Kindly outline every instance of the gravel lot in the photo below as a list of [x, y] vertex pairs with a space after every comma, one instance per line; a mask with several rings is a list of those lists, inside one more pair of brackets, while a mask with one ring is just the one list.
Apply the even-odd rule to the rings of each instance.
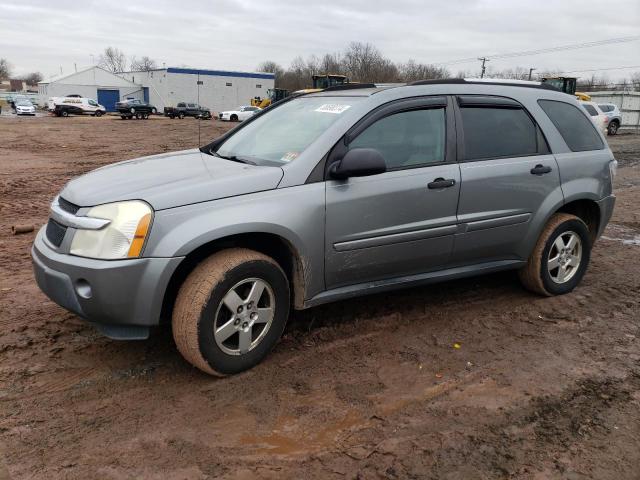
[[[640, 135], [621, 135], [609, 139], [620, 165], [616, 191], [618, 202], [612, 222], [594, 249], [591, 265], [580, 288], [563, 297], [541, 298], [524, 291], [510, 272], [341, 302], [296, 313], [276, 350], [257, 368], [231, 378], [211, 379], [188, 365], [176, 352], [169, 327], [160, 327], [144, 342], [117, 342], [103, 338], [81, 320], [49, 301], [35, 286], [28, 253], [34, 233], [12, 236], [11, 225], [45, 223], [49, 202], [69, 178], [119, 160], [197, 146], [196, 120], [123, 121], [113, 117], [19, 118], [3, 115], [0, 119], [0, 480], [9, 473], [14, 479], [89, 478], [119, 479], [292, 478], [433, 478], [610, 479], [637, 478], [640, 455]], [[226, 123], [202, 122], [202, 142], [230, 128]]]

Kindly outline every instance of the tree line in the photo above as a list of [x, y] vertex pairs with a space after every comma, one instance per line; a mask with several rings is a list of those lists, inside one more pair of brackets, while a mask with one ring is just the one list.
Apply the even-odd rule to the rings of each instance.
[[[6, 58], [0, 58], [0, 81], [5, 80], [12, 78], [12, 66]], [[35, 86], [44, 79], [42, 73], [36, 71], [20, 77], [15, 79], [23, 80], [30, 86]]]
[[[274, 61], [268, 60], [257, 65], [257, 71], [275, 73], [275, 87], [293, 91], [310, 87], [312, 74], [338, 74], [347, 76], [351, 82], [400, 83], [434, 79], [479, 77], [478, 68], [461, 70], [452, 73], [446, 66], [439, 64], [422, 63], [412, 59], [402, 62], [395, 62], [385, 57], [377, 47], [368, 43], [352, 42], [341, 52], [310, 56], [305, 59], [301, 56], [295, 57], [287, 68]], [[538, 80], [543, 77], [562, 76], [562, 72], [558, 70], [543, 70], [533, 73], [529, 68], [518, 66], [513, 68], [498, 70], [489, 65], [485, 74], [485, 78], [493, 78], [527, 80]], [[612, 83], [606, 74], [594, 74], [578, 79], [578, 85], [590, 89], [608, 86], [612, 88], [629, 89], [640, 91], [640, 72], [635, 72], [620, 83]]]

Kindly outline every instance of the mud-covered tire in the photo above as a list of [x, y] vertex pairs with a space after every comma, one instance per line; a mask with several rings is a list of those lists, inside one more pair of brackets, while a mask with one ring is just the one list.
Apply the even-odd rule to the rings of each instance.
[[[591, 239], [587, 225], [580, 219], [574, 215], [563, 213], [557, 213], [552, 216], [545, 226], [525, 266], [518, 271], [521, 282], [526, 289], [544, 296], [562, 295], [570, 292], [579, 284], [587, 269], [590, 260], [591, 244]], [[549, 254], [557, 238], [568, 232], [574, 232], [581, 240], [581, 259], [576, 271], [569, 280], [564, 283], [558, 283], [552, 279], [552, 275], [548, 266]]]
[[[242, 248], [231, 248], [216, 253], [199, 263], [185, 280], [178, 293], [172, 315], [173, 336], [178, 350], [187, 361], [204, 372], [220, 376], [235, 374], [255, 366], [270, 352], [282, 335], [289, 315], [290, 300], [289, 285], [286, 275], [275, 261], [262, 253]], [[273, 318], [267, 331], [257, 345], [245, 353], [232, 355], [224, 351], [218, 344], [214, 334], [219, 311], [225, 297], [234, 286], [246, 279], [262, 279], [268, 284], [274, 297]]]

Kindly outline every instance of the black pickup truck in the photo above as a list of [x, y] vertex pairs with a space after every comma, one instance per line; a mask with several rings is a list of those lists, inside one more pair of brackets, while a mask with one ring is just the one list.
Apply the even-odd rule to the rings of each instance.
[[115, 103], [116, 110], [119, 112], [122, 119], [130, 119], [134, 117], [137, 119], [147, 119], [151, 115], [157, 113], [157, 108], [138, 99], [128, 99]]
[[195, 103], [190, 103], [180, 102], [174, 107], [164, 107], [164, 116], [172, 118], [172, 119], [176, 117], [182, 119], [187, 116], [194, 117], [194, 118], [211, 119], [212, 117], [210, 110]]

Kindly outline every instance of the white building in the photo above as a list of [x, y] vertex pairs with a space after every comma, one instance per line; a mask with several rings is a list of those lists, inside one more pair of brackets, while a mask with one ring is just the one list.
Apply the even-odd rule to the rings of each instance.
[[38, 83], [38, 92], [40, 99], [40, 103], [46, 104], [48, 97], [63, 97], [69, 95], [78, 95], [95, 100], [106, 107], [107, 111], [114, 111], [116, 102], [125, 98], [137, 98], [144, 100], [145, 90], [142, 86], [124, 78], [120, 75], [114, 74], [99, 67], [94, 66], [77, 72], [43, 81]]
[[179, 102], [189, 102], [198, 103], [214, 112], [232, 109], [242, 105], [248, 105], [251, 99], [257, 96], [263, 97], [267, 96], [267, 90], [274, 88], [275, 75], [271, 73], [243, 72], [170, 67], [143, 72], [127, 72], [122, 75], [133, 83], [141, 85], [148, 94], [148, 101], [160, 111], [167, 106], [174, 106]]

